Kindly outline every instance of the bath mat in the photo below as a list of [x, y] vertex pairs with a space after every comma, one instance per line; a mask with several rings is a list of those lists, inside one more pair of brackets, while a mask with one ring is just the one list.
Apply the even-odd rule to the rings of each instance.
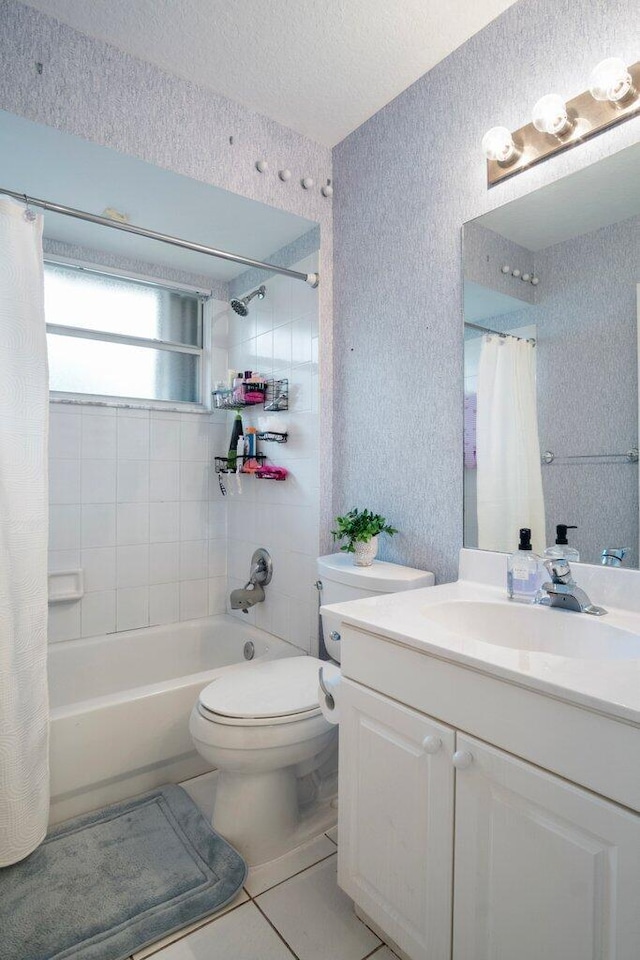
[[0, 870], [0, 954], [4, 960], [123, 960], [144, 946], [226, 905], [235, 895], [245, 880], [247, 866], [241, 856], [213, 830], [191, 799], [180, 787], [168, 785], [133, 799], [106, 807], [52, 828], [42, 845], [23, 862]]

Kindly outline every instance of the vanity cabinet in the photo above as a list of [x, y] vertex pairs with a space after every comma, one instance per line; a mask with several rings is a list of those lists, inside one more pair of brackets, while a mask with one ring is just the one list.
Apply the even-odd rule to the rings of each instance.
[[361, 915], [413, 960], [638, 960], [640, 939], [640, 815], [585, 789], [349, 679], [344, 679], [341, 701], [340, 788], [338, 883], [353, 899]]

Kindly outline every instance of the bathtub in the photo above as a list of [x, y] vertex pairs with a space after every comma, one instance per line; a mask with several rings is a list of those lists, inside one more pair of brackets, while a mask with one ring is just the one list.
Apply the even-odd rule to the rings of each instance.
[[51, 805], [51, 824], [169, 782], [179, 782], [210, 770], [193, 748], [188, 727], [189, 714], [200, 691], [223, 671], [247, 669], [243, 650], [248, 641], [253, 642], [256, 660], [303, 655], [299, 648], [225, 614], [203, 619], [51, 644], [49, 650]]

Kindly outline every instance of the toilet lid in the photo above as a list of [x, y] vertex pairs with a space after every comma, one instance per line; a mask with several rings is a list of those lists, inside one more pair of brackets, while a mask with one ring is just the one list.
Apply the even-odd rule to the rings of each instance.
[[269, 661], [247, 664], [246, 669], [230, 670], [207, 686], [200, 695], [200, 704], [209, 712], [233, 718], [258, 719], [285, 717], [319, 710], [318, 695], [318, 672], [323, 661], [307, 656], [297, 656]]

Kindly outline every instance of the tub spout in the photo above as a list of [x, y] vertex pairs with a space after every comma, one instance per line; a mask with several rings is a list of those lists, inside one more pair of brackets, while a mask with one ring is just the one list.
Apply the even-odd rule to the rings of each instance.
[[230, 595], [230, 601], [231, 609], [235, 610], [239, 609], [246, 613], [253, 606], [259, 602], [263, 602], [265, 598], [265, 592], [260, 584], [250, 582], [243, 588], [233, 590]]

